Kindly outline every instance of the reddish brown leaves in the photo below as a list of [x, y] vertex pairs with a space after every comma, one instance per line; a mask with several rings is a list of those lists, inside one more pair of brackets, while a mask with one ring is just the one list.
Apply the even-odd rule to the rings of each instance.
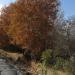
[[[3, 10], [3, 14], [1, 15], [2, 17], [3, 23], [5, 27], [3, 27], [8, 35], [12, 38], [11, 43], [21, 46], [23, 48], [27, 48], [32, 50], [36, 50], [38, 51], [43, 50], [45, 49], [47, 44], [46, 42], [48, 38], [49, 34], [48, 36], [48, 32], [52, 31], [53, 26], [54, 22], [54, 21], [56, 18], [56, 12], [57, 14], [56, 9], [57, 5], [55, 4], [57, 4], [57, 0], [17, 0], [16, 3], [12, 4], [11, 4]], [[50, 20], [49, 18], [50, 16]]]

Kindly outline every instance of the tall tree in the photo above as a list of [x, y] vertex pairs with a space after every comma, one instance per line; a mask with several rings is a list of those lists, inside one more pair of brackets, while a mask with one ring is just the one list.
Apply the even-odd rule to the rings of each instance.
[[13, 4], [11, 4], [3, 10], [3, 12], [2, 16], [3, 22], [6, 28], [4, 28], [7, 33], [10, 37], [12, 37], [11, 43], [18, 45], [19, 45], [23, 48], [27, 48], [33, 50], [35, 52], [42, 50], [44, 50], [47, 46], [47, 42], [50, 41], [46, 39], [51, 38], [48, 36], [50, 36], [49, 34], [53, 29], [54, 22], [57, 16], [57, 12], [58, 0], [18, 0]]

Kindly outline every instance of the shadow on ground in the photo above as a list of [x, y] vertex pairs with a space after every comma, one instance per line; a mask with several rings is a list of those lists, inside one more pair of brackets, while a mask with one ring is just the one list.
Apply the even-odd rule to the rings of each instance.
[[19, 46], [11, 44], [9, 45], [7, 45], [3, 47], [1, 47], [1, 49], [8, 52], [17, 53], [23, 53], [24, 49], [23, 49]]

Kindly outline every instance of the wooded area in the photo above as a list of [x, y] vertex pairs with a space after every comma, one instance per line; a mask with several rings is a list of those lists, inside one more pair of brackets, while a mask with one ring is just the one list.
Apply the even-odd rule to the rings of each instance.
[[[59, 69], [65, 69], [62, 64], [62, 63], [69, 66], [70, 68], [69, 64], [74, 61], [75, 64], [75, 58], [74, 58], [71, 60], [72, 57], [75, 57], [75, 16], [71, 17], [66, 20], [64, 18], [64, 14], [61, 9], [61, 5], [59, 0], [16, 0], [16, 2], [15, 3], [11, 3], [10, 5], [3, 8], [1, 12], [0, 19], [0, 48], [9, 47], [9, 45], [13, 45], [15, 48], [15, 46], [20, 48], [20, 51], [25, 55], [29, 52], [30, 57], [34, 57], [31, 59], [35, 58], [35, 60], [40, 59], [37, 61], [45, 61], [46, 65], [48, 66], [53, 65], [54, 68]], [[73, 71], [74, 75], [75, 75], [74, 70]]]

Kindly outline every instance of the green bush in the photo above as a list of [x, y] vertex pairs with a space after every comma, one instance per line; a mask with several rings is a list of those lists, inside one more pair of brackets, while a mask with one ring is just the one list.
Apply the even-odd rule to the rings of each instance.
[[60, 57], [58, 57], [57, 56], [56, 61], [54, 65], [53, 68], [57, 70], [62, 70], [67, 72], [71, 72], [72, 68], [71, 70], [71, 64], [70, 60], [64, 59]]
[[46, 50], [42, 53], [42, 54], [41, 58], [43, 63], [44, 63], [45, 66], [49, 66], [51, 61], [53, 60], [51, 60], [52, 58], [52, 50], [50, 49]]
[[65, 60], [63, 58], [59, 57], [58, 58], [57, 56], [56, 61], [53, 67], [54, 69], [59, 70], [63, 69], [63, 64], [64, 66]]
[[70, 60], [65, 60], [64, 65], [63, 63], [63, 67], [64, 71], [71, 72], [71, 64]]

